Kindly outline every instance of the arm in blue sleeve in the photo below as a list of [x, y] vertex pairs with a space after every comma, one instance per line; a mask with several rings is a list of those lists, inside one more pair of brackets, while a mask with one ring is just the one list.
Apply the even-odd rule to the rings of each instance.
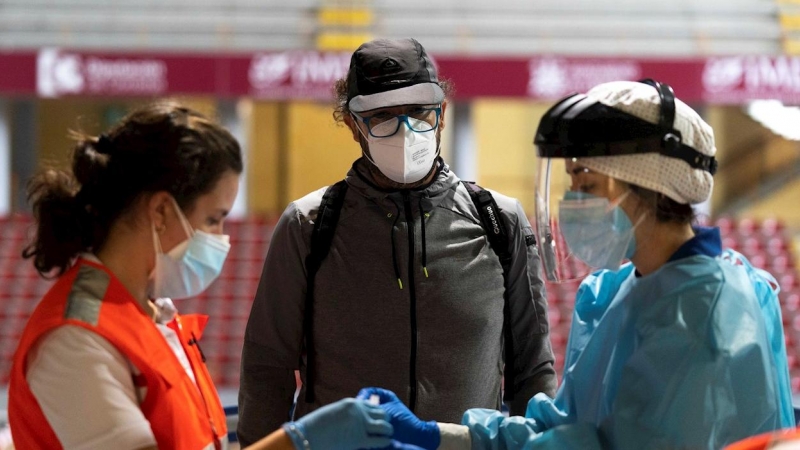
[[501, 413], [495, 410], [485, 409], [470, 409], [464, 413], [462, 424], [468, 427], [470, 432], [473, 450], [512, 450], [521, 449], [528, 440], [540, 433], [539, 425], [535, 420], [517, 416], [506, 417]]
[[686, 286], [658, 303], [665, 307], [655, 307], [643, 312], [637, 332], [640, 338], [637, 348], [627, 362], [621, 376], [608, 431], [617, 449], [652, 448], [721, 448], [732, 442], [779, 427], [779, 406], [776, 401], [776, 375], [771, 366], [770, 351], [760, 311], [754, 302], [742, 301], [742, 289], [733, 290], [718, 282], [716, 292], [712, 281], [701, 278], [692, 280], [698, 284]]
[[572, 424], [564, 425], [545, 431], [540, 430], [540, 424], [534, 419], [515, 416], [505, 417], [497, 411], [484, 409], [473, 409], [467, 411], [464, 415], [462, 423], [469, 428], [473, 450], [598, 450], [602, 448], [595, 428], [590, 424]]
[[784, 428], [795, 427], [794, 414], [792, 404], [792, 393], [782, 315], [780, 302], [778, 296], [780, 289], [779, 284], [771, 274], [764, 270], [755, 267], [741, 254], [729, 249], [724, 251], [721, 258], [729, 261], [735, 265], [742, 265], [747, 273], [756, 293], [762, 313], [764, 314], [766, 329], [769, 339], [779, 384], [781, 403], [781, 423]]

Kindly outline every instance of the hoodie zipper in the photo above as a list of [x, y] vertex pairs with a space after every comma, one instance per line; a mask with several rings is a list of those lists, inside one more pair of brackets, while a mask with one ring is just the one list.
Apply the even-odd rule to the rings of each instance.
[[413, 413], [416, 405], [417, 395], [416, 363], [417, 361], [417, 326], [416, 303], [414, 272], [415, 241], [414, 237], [415, 229], [409, 193], [405, 191], [402, 193], [407, 226], [409, 249], [408, 274], [408, 280], [410, 299], [411, 350], [410, 366], [409, 371], [410, 397], [409, 408]]

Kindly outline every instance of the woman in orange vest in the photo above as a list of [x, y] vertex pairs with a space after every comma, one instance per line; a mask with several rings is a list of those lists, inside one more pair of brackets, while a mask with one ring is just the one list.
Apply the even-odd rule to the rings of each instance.
[[[28, 186], [36, 222], [36, 237], [24, 252], [42, 275], [57, 275], [57, 279], [36, 308], [24, 330], [14, 358], [9, 388], [9, 420], [16, 449], [100, 448], [129, 449], [219, 449], [228, 446], [225, 416], [198, 345], [207, 316], [177, 314], [169, 299], [197, 296], [219, 275], [230, 246], [222, 225], [235, 200], [243, 166], [239, 145], [229, 132], [196, 112], [169, 101], [150, 105], [131, 113], [108, 132], [97, 137], [78, 135], [70, 171], [46, 170], [37, 175]], [[381, 408], [348, 398], [291, 423], [256, 444], [252, 448], [320, 448], [335, 442], [337, 448], [382, 447], [390, 444], [391, 427]]]

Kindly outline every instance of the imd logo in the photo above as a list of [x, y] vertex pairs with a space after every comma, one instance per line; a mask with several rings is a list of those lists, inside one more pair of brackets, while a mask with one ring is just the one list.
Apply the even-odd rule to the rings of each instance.
[[290, 57], [289, 53], [275, 53], [273, 54], [258, 55], [252, 60], [248, 74], [249, 80], [252, 87], [258, 90], [265, 89], [285, 82], [289, 77], [291, 66]]
[[277, 98], [329, 98], [331, 87], [336, 80], [345, 76], [349, 66], [350, 54], [345, 52], [288, 51], [277, 53], [260, 54], [253, 57], [248, 70], [248, 79], [252, 93], [258, 96]]
[[37, 93], [43, 97], [57, 97], [64, 94], [74, 94], [82, 92], [85, 86], [85, 78], [83, 72], [83, 61], [80, 55], [64, 53], [57, 49], [42, 49], [39, 53], [37, 59]]

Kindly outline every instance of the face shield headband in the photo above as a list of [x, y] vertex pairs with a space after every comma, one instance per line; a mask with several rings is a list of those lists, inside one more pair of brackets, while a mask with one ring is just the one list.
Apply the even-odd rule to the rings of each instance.
[[674, 92], [668, 85], [645, 79], [646, 84], [654, 85], [658, 91], [661, 102], [660, 124], [653, 124], [637, 117], [595, 101], [583, 94], [575, 94], [564, 99], [549, 110], [541, 120], [534, 141], [539, 156], [543, 158], [577, 158], [655, 153], [668, 157], [681, 159], [689, 164], [692, 168], [704, 170], [714, 175], [717, 169], [717, 160], [712, 156], [708, 156], [683, 143], [681, 133], [673, 127], [675, 112]]

